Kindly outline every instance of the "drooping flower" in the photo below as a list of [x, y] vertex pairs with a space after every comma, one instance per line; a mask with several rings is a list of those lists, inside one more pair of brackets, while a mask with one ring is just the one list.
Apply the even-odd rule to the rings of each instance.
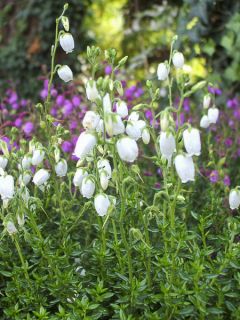
[[119, 139], [116, 144], [117, 151], [121, 160], [128, 162], [134, 162], [138, 156], [138, 147], [136, 141], [128, 137], [123, 137]]
[[129, 137], [137, 141], [141, 136], [142, 135], [142, 131], [146, 126], [146, 125], [145, 121], [141, 120], [131, 120], [133, 121], [128, 121], [127, 127], [126, 128], [126, 132]]
[[215, 124], [217, 122], [219, 115], [219, 109], [215, 107], [213, 108], [209, 108], [208, 113], [208, 117], [210, 125], [211, 124]]
[[87, 111], [83, 119], [82, 124], [85, 129], [87, 129], [91, 130], [96, 129], [100, 120], [100, 115], [93, 111]]
[[17, 230], [14, 223], [12, 221], [8, 221], [6, 226], [7, 232], [11, 235], [15, 235], [13, 234], [17, 233]]
[[2, 200], [6, 200], [14, 198], [13, 197], [15, 192], [14, 189], [14, 180], [13, 176], [9, 175], [5, 175], [7, 176], [0, 176], [0, 193]]
[[195, 174], [195, 170], [193, 161], [192, 157], [180, 154], [178, 155], [177, 155], [174, 162], [175, 162], [175, 165], [177, 173], [183, 184], [189, 181], [194, 181]]
[[94, 203], [95, 209], [99, 216], [105, 216], [107, 213], [110, 206], [110, 202], [108, 196], [105, 194], [97, 194], [94, 199]]
[[205, 129], [209, 127], [210, 123], [207, 115], [203, 115], [200, 121], [200, 126], [201, 128], [205, 128]]
[[33, 178], [33, 182], [36, 186], [40, 186], [47, 182], [48, 178], [49, 180], [50, 175], [48, 171], [44, 169], [39, 169], [41, 170], [38, 170], [35, 174]]
[[233, 189], [230, 191], [229, 198], [229, 205], [231, 209], [231, 210], [238, 209], [240, 205], [240, 191], [237, 189]]
[[169, 71], [169, 67], [164, 63], [160, 63], [158, 66], [157, 72], [158, 80], [164, 81], [165, 80], [168, 78]]
[[82, 132], [79, 137], [77, 141], [73, 155], [74, 155], [79, 158], [82, 159], [91, 153], [97, 142], [95, 135], [86, 132]]
[[81, 187], [81, 186], [83, 179], [84, 178], [88, 176], [88, 172], [84, 169], [83, 168], [79, 168], [75, 173], [73, 180], [73, 184], [77, 187]]
[[22, 169], [26, 170], [30, 168], [32, 163], [32, 158], [29, 156], [24, 156], [21, 163]]
[[107, 113], [112, 112], [112, 106], [110, 97], [109, 93], [106, 93], [104, 97], [103, 98], [103, 107], [104, 113]]
[[121, 100], [119, 100], [116, 104], [116, 112], [123, 118], [125, 118], [128, 114], [128, 108], [126, 102], [125, 102]]
[[31, 161], [32, 161], [32, 165], [38, 166], [36, 165], [38, 165], [43, 161], [45, 154], [45, 152], [44, 151], [40, 149], [36, 149], [35, 151], [34, 149], [33, 155]]
[[173, 137], [172, 133], [168, 133], [164, 131], [160, 133], [159, 143], [161, 155], [168, 160], [168, 164], [170, 165], [173, 154], [176, 150], [176, 144], [174, 136]]
[[183, 131], [183, 139], [185, 148], [189, 156], [193, 156], [194, 155], [199, 156], [201, 152], [201, 143], [199, 130], [195, 128], [190, 128]]
[[93, 196], [95, 189], [95, 183], [91, 177], [88, 176], [83, 178], [80, 190], [82, 195], [86, 198], [89, 199]]
[[67, 54], [72, 52], [74, 48], [74, 40], [73, 36], [69, 33], [65, 33], [61, 35], [59, 41], [60, 39], [60, 44], [62, 48]]
[[69, 82], [69, 81], [73, 80], [73, 75], [72, 71], [69, 66], [65, 65], [64, 65], [59, 68], [58, 68], [57, 72], [59, 77], [65, 82]]
[[61, 159], [56, 165], [55, 167], [55, 171], [57, 175], [57, 176], [62, 177], [66, 176], [68, 168], [67, 161], [65, 159]]
[[1, 167], [4, 171], [6, 167], [7, 166], [8, 160], [6, 157], [2, 156], [0, 156], [0, 169]]
[[92, 101], [92, 102], [96, 100], [99, 96], [99, 93], [97, 89], [96, 82], [92, 80], [91, 80], [87, 82], [86, 87], [86, 93], [88, 100]]
[[149, 144], [150, 140], [150, 134], [148, 129], [146, 128], [145, 127], [142, 131], [142, 137], [141, 135], [144, 144], [147, 144], [145, 145]]
[[203, 107], [204, 109], [208, 109], [209, 107], [211, 102], [211, 98], [210, 94], [206, 94], [203, 99]]
[[175, 67], [175, 68], [179, 69], [177, 68], [182, 68], [184, 64], [184, 57], [182, 53], [181, 52], [178, 52], [174, 53], [172, 60], [173, 62], [173, 64]]
[[101, 186], [103, 190], [106, 190], [108, 186], [109, 180], [111, 178], [112, 172], [110, 164], [108, 160], [106, 159], [102, 159], [98, 161], [97, 165], [99, 173], [100, 181]]
[[32, 178], [30, 173], [26, 172], [22, 174], [19, 176], [19, 181], [20, 185], [22, 185], [26, 186], [31, 180], [31, 178]]

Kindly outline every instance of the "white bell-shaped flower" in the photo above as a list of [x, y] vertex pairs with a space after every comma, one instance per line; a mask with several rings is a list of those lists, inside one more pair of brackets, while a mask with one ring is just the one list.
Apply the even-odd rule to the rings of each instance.
[[177, 173], [183, 184], [189, 181], [194, 181], [195, 175], [195, 170], [193, 161], [192, 157], [185, 155], [179, 154], [181, 155], [177, 155], [174, 162], [175, 162], [175, 165]]
[[65, 159], [61, 159], [56, 165], [55, 167], [55, 171], [57, 175], [57, 176], [62, 177], [66, 176], [68, 168], [67, 161]]
[[93, 111], [87, 111], [83, 119], [82, 124], [85, 129], [87, 129], [91, 130], [96, 129], [100, 120], [100, 118], [99, 114]]
[[95, 183], [92, 178], [91, 178], [87, 176], [83, 178], [81, 187], [80, 191], [83, 196], [84, 197], [88, 199], [89, 199], [93, 196], [95, 189]]
[[30, 173], [26, 172], [25, 172], [19, 176], [19, 181], [20, 185], [26, 186], [30, 182], [32, 177]]
[[131, 112], [131, 113], [128, 118], [128, 121], [138, 121], [139, 119], [139, 113], [135, 111]]
[[44, 169], [41, 169], [37, 171], [34, 175], [33, 179], [33, 183], [37, 186], [41, 186], [46, 183], [50, 176], [49, 172], [48, 171]]
[[80, 168], [76, 170], [73, 180], [73, 184], [77, 187], [81, 187], [82, 182], [83, 178], [87, 177], [88, 176], [88, 172], [84, 169], [82, 168]]
[[106, 93], [104, 97], [103, 98], [103, 107], [104, 113], [107, 113], [112, 112], [112, 106], [110, 97], [109, 93]]
[[234, 189], [230, 191], [229, 198], [229, 207], [230, 205], [231, 210], [238, 209], [240, 205], [240, 191], [238, 189]]
[[20, 214], [22, 215], [18, 214], [17, 217], [17, 221], [19, 226], [22, 227], [24, 226], [25, 222], [25, 218], [24, 214]]
[[137, 141], [141, 136], [142, 134], [143, 129], [147, 126], [146, 125], [145, 121], [141, 120], [131, 120], [133, 121], [128, 121], [127, 127], [126, 128], [126, 132], [129, 137]]
[[33, 151], [33, 155], [31, 161], [32, 161], [32, 165], [35, 165], [36, 166], [42, 163], [43, 159], [44, 159], [45, 153], [43, 150], [39, 149], [36, 149]]
[[167, 63], [161, 63], [158, 65], [157, 74], [158, 80], [164, 81], [165, 80], [168, 78], [169, 71], [169, 67], [165, 64]]
[[91, 80], [87, 82], [86, 87], [86, 93], [88, 100], [92, 101], [92, 102], [96, 100], [98, 97], [99, 99], [99, 93], [97, 89], [96, 82], [92, 80]]
[[123, 118], [125, 118], [128, 114], [128, 108], [126, 102], [125, 102], [121, 100], [119, 100], [116, 104], [116, 112]]
[[6, 228], [7, 232], [11, 235], [15, 235], [13, 234], [17, 233], [17, 230], [14, 223], [12, 221], [8, 221], [6, 225]]
[[8, 160], [6, 157], [2, 156], [0, 156], [0, 169], [1, 167], [4, 171], [6, 167], [7, 166]]
[[109, 179], [104, 171], [103, 170], [100, 174], [100, 184], [103, 190], [105, 191], [108, 187], [109, 183]]
[[168, 165], [170, 165], [173, 154], [176, 150], [176, 144], [175, 139], [172, 133], [163, 131], [165, 132], [161, 132], [160, 135], [159, 141], [160, 151], [163, 157], [168, 160]]
[[175, 67], [175, 68], [179, 69], [177, 68], [182, 68], [184, 64], [184, 57], [182, 53], [181, 52], [178, 52], [174, 53], [172, 60], [173, 62], [173, 64]]
[[72, 71], [69, 66], [65, 65], [64, 65], [59, 68], [58, 68], [57, 72], [60, 79], [61, 79], [65, 82], [69, 82], [69, 81], [73, 80], [73, 75]]
[[103, 119], [100, 119], [96, 128], [96, 132], [101, 133], [105, 132], [104, 131], [104, 123]]
[[148, 129], [146, 128], [145, 127], [142, 131], [142, 137], [143, 143], [147, 145], [148, 143], [149, 145], [150, 139], [150, 133]]
[[30, 168], [32, 164], [32, 158], [29, 156], [24, 156], [22, 160], [21, 165], [23, 170], [27, 170], [30, 169]]
[[67, 54], [72, 52], [74, 48], [74, 40], [73, 36], [69, 33], [63, 33], [60, 37], [59, 42], [60, 40], [60, 44], [62, 48]]
[[98, 215], [101, 216], [105, 216], [107, 213], [110, 206], [110, 201], [107, 195], [103, 194], [97, 194], [94, 199], [94, 203], [95, 209]]
[[183, 135], [183, 137], [184, 145], [188, 155], [191, 156], [195, 155], [198, 156], [201, 154], [201, 143], [199, 130], [195, 128], [191, 128], [184, 130]]
[[7, 176], [0, 176], [0, 192], [2, 200], [8, 200], [12, 198], [13, 198], [14, 194], [14, 180], [13, 176], [9, 175], [5, 175]]
[[77, 141], [73, 155], [74, 155], [79, 158], [82, 159], [91, 153], [97, 142], [95, 135], [86, 132], [82, 132], [79, 137]]
[[209, 107], [211, 102], [211, 98], [210, 94], [206, 94], [203, 99], [203, 107], [204, 109], [208, 109]]
[[217, 121], [219, 116], [219, 109], [215, 107], [213, 108], [209, 108], [208, 111], [208, 115], [209, 123], [212, 124], [216, 124]]
[[128, 137], [123, 137], [119, 139], [116, 144], [117, 151], [121, 160], [128, 162], [134, 162], [138, 156], [138, 147], [136, 141]]
[[97, 162], [97, 166], [99, 173], [104, 172], [105, 172], [107, 177], [110, 178], [111, 178], [112, 172], [111, 166], [109, 160], [105, 159], [101, 159]]
[[207, 115], [203, 115], [200, 121], [200, 126], [201, 128], [205, 128], [205, 129], [209, 127], [210, 123]]
[[125, 131], [125, 127], [123, 122], [120, 116], [117, 114], [112, 113], [112, 134], [115, 135], [123, 134]]

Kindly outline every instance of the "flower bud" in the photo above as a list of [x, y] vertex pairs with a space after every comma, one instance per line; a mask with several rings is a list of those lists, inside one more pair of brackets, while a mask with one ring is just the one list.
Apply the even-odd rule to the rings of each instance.
[[208, 117], [210, 125], [211, 124], [215, 124], [217, 122], [219, 115], [219, 109], [215, 107], [213, 108], [209, 108], [208, 113]]
[[207, 115], [203, 115], [200, 121], [200, 126], [201, 128], [205, 128], [205, 129], [209, 127], [210, 123]]
[[55, 171], [57, 175], [57, 176], [62, 177], [66, 176], [68, 168], [67, 161], [65, 159], [61, 159], [56, 165], [55, 167]]
[[14, 194], [14, 181], [13, 176], [9, 175], [5, 175], [7, 176], [1, 176], [0, 179], [0, 193], [2, 200], [7, 200], [13, 198]]
[[62, 48], [67, 54], [72, 52], [74, 48], [74, 41], [73, 36], [69, 33], [65, 33], [61, 35], [59, 41], [60, 39], [60, 44]]
[[96, 100], [99, 96], [99, 94], [96, 86], [96, 82], [92, 80], [91, 80], [87, 82], [86, 87], [86, 93], [88, 100], [92, 101], [92, 102]]
[[178, 52], [174, 53], [172, 60], [173, 60], [173, 64], [175, 67], [175, 68], [179, 69], [177, 68], [182, 68], [184, 64], [184, 57], [182, 53], [181, 52]]
[[161, 132], [160, 135], [159, 143], [160, 147], [160, 151], [163, 157], [168, 160], [168, 165], [171, 165], [171, 161], [173, 153], [176, 151], [176, 144], [174, 136], [170, 133], [165, 132]]
[[104, 171], [103, 170], [100, 174], [100, 184], [102, 188], [104, 191], [108, 188], [109, 180], [109, 179]]
[[0, 168], [2, 168], [4, 170], [6, 168], [8, 161], [8, 159], [6, 157], [2, 156], [0, 156]]
[[90, 177], [86, 176], [88, 177], [84, 177], [82, 181], [81, 190], [80, 188], [81, 193], [85, 198], [89, 199], [93, 196], [95, 189], [95, 184], [93, 180]]
[[147, 145], [148, 143], [149, 145], [150, 139], [150, 134], [148, 129], [146, 128], [144, 128], [142, 132], [142, 137], [143, 143]]
[[19, 181], [20, 185], [26, 186], [31, 180], [31, 176], [30, 174], [26, 172], [26, 173], [21, 174], [19, 177]]
[[88, 172], [85, 169], [79, 168], [75, 173], [73, 180], [73, 184], [77, 187], [81, 187], [82, 182], [83, 178], [87, 177], [88, 176]]
[[30, 169], [32, 162], [32, 158], [29, 156], [24, 156], [24, 158], [22, 160], [21, 165], [23, 170], [27, 170]]
[[61, 79], [65, 82], [69, 82], [69, 81], [73, 80], [73, 75], [72, 70], [68, 67], [70, 66], [64, 65], [59, 68], [58, 68], [57, 72], [60, 79]]
[[128, 108], [126, 102], [125, 102], [121, 100], [119, 100], [116, 104], [116, 112], [123, 118], [125, 118], [128, 114]]
[[204, 96], [203, 101], [203, 107], [204, 109], [208, 109], [210, 105], [211, 101], [211, 97], [210, 94], [208, 94]]
[[100, 115], [93, 111], [87, 111], [83, 119], [82, 124], [85, 129], [87, 129], [91, 130], [96, 129], [100, 120]]
[[194, 181], [195, 171], [194, 164], [192, 158], [192, 157], [187, 156], [183, 155], [179, 154], [181, 155], [177, 155], [175, 159], [175, 165], [177, 173], [183, 184], [189, 181]]
[[167, 113], [165, 112], [163, 113], [162, 114], [160, 120], [160, 124], [161, 130], [165, 132], [165, 130], [166, 132], [169, 126], [169, 118]]
[[167, 63], [160, 63], [158, 66], [157, 72], [158, 80], [162, 80], [163, 81], [167, 79], [168, 77], [169, 71], [169, 67], [165, 64]]
[[23, 226], [25, 223], [25, 216], [23, 215], [18, 214], [17, 217], [17, 221], [19, 226], [22, 227], [23, 227]]
[[97, 194], [94, 199], [94, 203], [95, 209], [99, 216], [105, 216], [107, 213], [110, 206], [110, 202], [108, 196], [104, 194]]
[[199, 156], [201, 152], [201, 147], [200, 134], [198, 129], [193, 128], [189, 128], [189, 129], [184, 130], [183, 135], [183, 139], [185, 148], [189, 156], [193, 156], [194, 155]]
[[109, 162], [107, 159], [102, 159], [97, 162], [97, 166], [99, 173], [104, 172], [105, 172], [106, 176], [109, 178], [111, 178], [112, 174], [112, 170]]
[[85, 158], [87, 155], [91, 153], [97, 142], [95, 135], [86, 132], [82, 132], [79, 137], [77, 141], [73, 155], [74, 155], [81, 159]]
[[103, 107], [104, 113], [107, 113], [112, 112], [112, 106], [109, 93], [106, 93], [104, 97], [103, 98]]
[[240, 191], [238, 189], [234, 189], [230, 191], [229, 198], [229, 207], [230, 205], [231, 210], [238, 209], [240, 205]]
[[33, 151], [32, 161], [32, 165], [38, 166], [36, 165], [38, 165], [43, 161], [45, 154], [45, 152], [43, 150], [37, 149]]
[[48, 178], [49, 180], [50, 175], [48, 171], [44, 169], [39, 169], [41, 170], [38, 170], [35, 174], [33, 178], [33, 182], [36, 186], [40, 186], [47, 182]]
[[17, 230], [14, 223], [12, 221], [8, 221], [6, 226], [7, 232], [11, 235], [15, 234], [16, 232], [17, 234]]
[[138, 147], [136, 141], [128, 137], [123, 137], [118, 140], [116, 144], [117, 151], [121, 160], [128, 162], [134, 162], [138, 156]]

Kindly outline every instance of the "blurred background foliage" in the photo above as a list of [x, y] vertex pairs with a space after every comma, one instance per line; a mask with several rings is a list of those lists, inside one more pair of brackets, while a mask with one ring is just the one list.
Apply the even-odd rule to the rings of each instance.
[[[187, 62], [186, 67], [192, 77], [205, 78], [232, 93], [236, 92], [240, 86], [239, 78], [240, 72], [240, 1], [232, 0], [176, 0], [169, 1], [147, 0], [69, 0], [70, 8], [68, 12], [71, 24], [71, 31], [75, 39], [76, 47], [75, 53], [66, 57], [59, 49], [58, 63], [64, 55], [64, 63], [68, 63], [77, 75], [80, 70], [84, 60], [86, 45], [95, 44], [104, 49], [115, 46], [121, 55], [129, 55], [128, 69], [130, 77], [142, 80], [155, 76], [157, 63], [166, 59], [169, 53], [169, 45], [173, 35], [179, 34], [178, 48], [184, 52]], [[55, 18], [60, 14], [65, 1], [53, 1], [29, 0], [13, 1], [1, 0], [0, 7], [0, 78], [1, 84], [7, 81], [13, 81], [21, 92], [32, 97], [41, 84], [37, 80], [38, 76], [47, 72], [49, 61], [51, 43], [53, 42]]]

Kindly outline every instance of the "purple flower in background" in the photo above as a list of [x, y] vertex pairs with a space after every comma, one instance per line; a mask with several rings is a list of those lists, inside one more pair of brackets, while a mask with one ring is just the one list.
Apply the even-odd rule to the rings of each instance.
[[234, 99], [228, 99], [227, 102], [227, 107], [230, 108], [234, 109], [234, 108], [238, 107], [238, 99], [236, 98], [232, 98]]
[[12, 109], [16, 110], [19, 109], [19, 104], [16, 102], [12, 104]]
[[64, 95], [58, 95], [56, 98], [56, 104], [59, 106], [63, 106], [64, 105], [65, 99]]
[[73, 95], [72, 102], [73, 106], [75, 107], [79, 107], [81, 102], [81, 100], [80, 96], [76, 95], [74, 97]]
[[23, 107], [26, 107], [27, 105], [27, 100], [25, 99], [21, 99], [20, 105]]
[[64, 107], [63, 108], [63, 113], [65, 117], [70, 115], [72, 113], [73, 109], [73, 105], [70, 100], [66, 100], [65, 103]]
[[28, 136], [31, 135], [32, 131], [33, 133], [34, 127], [33, 123], [29, 121], [30, 122], [26, 122], [23, 127], [23, 129], [24, 133]]
[[18, 96], [16, 92], [12, 91], [11, 92], [9, 96], [8, 101], [9, 104], [13, 104], [17, 102], [18, 98]]
[[58, 112], [57, 114], [57, 108], [56, 107], [52, 107], [50, 111], [50, 112], [53, 117], [57, 117]]
[[48, 90], [47, 89], [43, 89], [42, 91], [41, 89], [40, 96], [42, 99], [43, 100], [47, 98], [48, 94]]
[[51, 95], [52, 97], [56, 97], [58, 92], [57, 91], [56, 89], [52, 88], [51, 91]]
[[238, 120], [240, 120], [240, 108], [236, 108], [238, 109], [234, 109], [233, 114], [234, 117]]
[[226, 186], [230, 186], [231, 180], [230, 182], [230, 177], [227, 175], [225, 175], [223, 181], [224, 185]]
[[73, 120], [71, 121], [69, 126], [70, 130], [75, 130], [77, 128], [78, 124], [79, 123], [75, 120]]
[[20, 126], [21, 128], [22, 122], [23, 122], [21, 118], [17, 118], [14, 123], [15, 126], [19, 128]]
[[222, 94], [222, 90], [216, 87], [214, 87], [208, 86], [208, 91], [213, 94], [217, 95], [221, 95]]
[[160, 182], [156, 182], [154, 186], [156, 189], [160, 189], [161, 187], [161, 186]]
[[209, 178], [211, 183], [217, 183], [219, 178], [219, 174], [217, 170], [214, 170], [210, 173]]
[[183, 102], [183, 108], [185, 112], [189, 112], [190, 110], [190, 99], [189, 98], [185, 98]]
[[108, 64], [105, 68], [105, 70], [104, 70], [106, 75], [110, 75], [112, 72], [112, 67], [109, 65]]
[[225, 146], [227, 147], [231, 147], [233, 143], [233, 140], [230, 138], [226, 138], [224, 142]]
[[146, 118], [150, 121], [154, 120], [153, 119], [152, 111], [151, 110], [147, 110], [145, 113]]
[[73, 150], [73, 146], [71, 142], [69, 141], [64, 141], [61, 146], [61, 147], [63, 151], [63, 152], [67, 153], [71, 153]]

